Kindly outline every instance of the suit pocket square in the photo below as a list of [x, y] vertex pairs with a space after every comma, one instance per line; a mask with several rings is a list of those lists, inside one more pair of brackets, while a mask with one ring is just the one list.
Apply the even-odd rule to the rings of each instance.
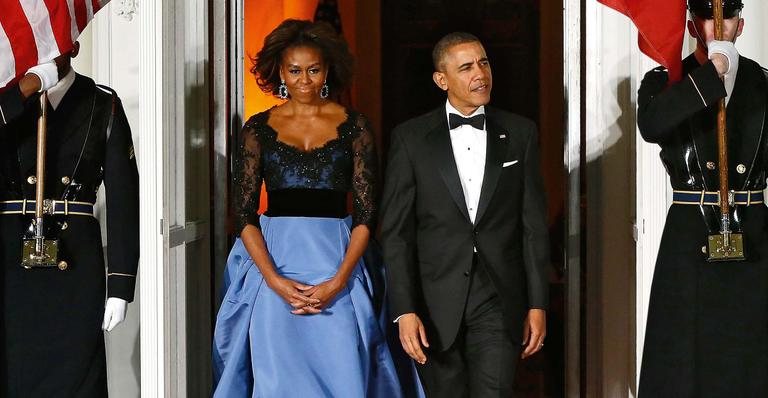
[[513, 165], [519, 162], [517, 161], [519, 160], [515, 160], [513, 161], [505, 162], [502, 164], [502, 168], [505, 168]]

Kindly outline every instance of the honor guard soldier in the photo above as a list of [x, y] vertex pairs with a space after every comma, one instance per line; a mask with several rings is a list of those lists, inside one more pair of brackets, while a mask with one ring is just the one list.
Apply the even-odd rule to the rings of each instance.
[[[768, 81], [765, 70], [754, 61], [740, 55], [734, 45], [745, 25], [740, 13], [744, 4], [739, 0], [722, 0], [722, 40], [715, 40], [715, 9], [718, 5], [706, 0], [688, 0], [688, 31], [697, 43], [695, 52], [683, 60], [683, 80], [670, 83], [666, 69], [656, 68], [645, 75], [638, 93], [638, 126], [644, 139], [661, 147], [661, 159], [667, 170], [674, 193], [660, 245], [652, 286], [639, 389], [639, 397], [768, 397], [768, 213], [763, 196], [768, 168]], [[722, 98], [728, 106], [724, 132], [717, 133], [718, 103]], [[724, 137], [723, 154], [718, 151], [718, 136]]]
[[[133, 299], [139, 254], [138, 215], [138, 176], [130, 129], [120, 101], [114, 91], [74, 72], [69, 63], [80, 47], [76, 42], [73, 51], [56, 59], [56, 66], [44, 65], [36, 67], [15, 86], [0, 95], [0, 109], [3, 115], [0, 124], [0, 256], [2, 260], [3, 305], [0, 380], [0, 397], [107, 397], [107, 379], [103, 330], [110, 330], [125, 318], [126, 304]], [[108, 249], [106, 267], [99, 221], [94, 216], [94, 202], [103, 182], [105, 187]], [[41, 124], [47, 138], [44, 147], [38, 148], [38, 116], [47, 114], [47, 123]], [[44, 192], [41, 218], [36, 214], [40, 192]], [[34, 93], [34, 89], [47, 90], [47, 97]]]

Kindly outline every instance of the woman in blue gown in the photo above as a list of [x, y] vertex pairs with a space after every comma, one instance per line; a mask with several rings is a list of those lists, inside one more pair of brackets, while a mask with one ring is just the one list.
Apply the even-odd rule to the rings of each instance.
[[[372, 280], [361, 259], [373, 230], [376, 214], [377, 163], [374, 137], [364, 116], [329, 100], [329, 96], [344, 90], [351, 80], [351, 56], [344, 41], [327, 24], [286, 20], [267, 37], [252, 70], [261, 89], [288, 101], [250, 118], [242, 130], [235, 165], [235, 210], [240, 234], [228, 258], [225, 274], [225, 291], [214, 334], [214, 397], [371, 397], [394, 398], [404, 396], [383, 331], [384, 327], [372, 304]], [[262, 181], [266, 186], [269, 207], [263, 215], [257, 215]], [[347, 215], [347, 193], [352, 192], [353, 214]]]

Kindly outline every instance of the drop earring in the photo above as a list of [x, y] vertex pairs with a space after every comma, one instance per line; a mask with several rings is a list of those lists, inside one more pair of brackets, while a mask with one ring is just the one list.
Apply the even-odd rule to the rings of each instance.
[[326, 82], [325, 81], [320, 91], [320, 96], [323, 100], [324, 99], [328, 98], [329, 94], [329, 87]]
[[278, 88], [278, 97], [281, 99], [287, 99], [288, 97], [288, 91], [287, 86], [284, 79], [281, 79], [281, 83], [279, 87]]

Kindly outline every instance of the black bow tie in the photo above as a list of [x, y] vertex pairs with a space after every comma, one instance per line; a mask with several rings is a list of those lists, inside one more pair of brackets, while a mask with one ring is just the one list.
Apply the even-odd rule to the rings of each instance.
[[485, 122], [485, 114], [479, 114], [469, 118], [466, 118], [454, 113], [449, 113], [449, 128], [452, 130], [459, 127], [463, 125], [469, 125], [479, 130], [483, 130]]

